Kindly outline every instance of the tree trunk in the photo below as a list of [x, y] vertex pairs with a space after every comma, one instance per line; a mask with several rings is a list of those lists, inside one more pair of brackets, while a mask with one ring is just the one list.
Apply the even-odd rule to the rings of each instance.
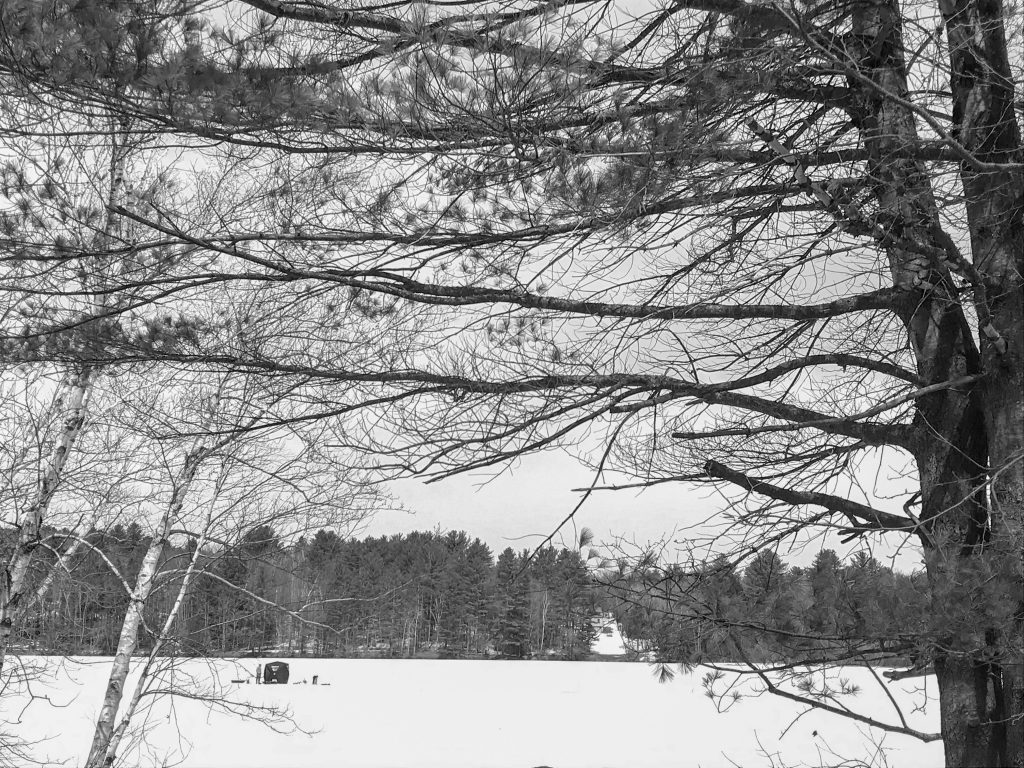
[[[1024, 243], [1024, 152], [1014, 106], [1016, 101], [1004, 23], [1007, 10], [999, 0], [939, 0], [949, 49], [954, 135], [976, 160], [960, 164], [974, 264], [983, 279], [983, 291], [975, 290], [975, 302], [981, 328], [981, 358], [986, 376], [982, 383], [985, 429], [988, 437], [989, 525], [984, 543], [986, 567], [978, 569], [973, 597], [985, 595], [986, 648], [981, 661], [988, 674], [987, 681], [975, 680], [976, 710], [992, 739], [987, 765], [1024, 767], [1024, 513]], [[965, 746], [974, 750], [969, 736]], [[983, 756], [972, 750], [970, 758]], [[947, 746], [947, 760], [954, 758]]]
[[204, 457], [204, 449], [196, 448], [187, 455], [170, 500], [140, 567], [134, 589], [122, 624], [116, 651], [102, 705], [97, 721], [91, 748], [85, 766], [89, 768], [102, 768], [113, 764], [114, 754], [108, 752], [113, 734], [114, 725], [130, 669], [131, 658], [136, 648], [146, 602], [151, 594], [159, 563], [174, 523], [178, 518], [186, 496]]
[[[1018, 165], [1021, 160], [999, 3], [967, 0], [940, 0], [949, 39], [956, 136], [982, 162], [1007, 166], [982, 172], [966, 160], [962, 168], [972, 252], [970, 260], [958, 256], [954, 242], [942, 229], [926, 166], [915, 159], [896, 159], [900, 149], [919, 145], [914, 114], [887, 96], [908, 93], [898, 4], [892, 0], [867, 0], [855, 8], [853, 43], [861, 73], [871, 84], [850, 78], [858, 96], [850, 111], [868, 149], [882, 224], [900, 240], [886, 246], [894, 284], [909, 293], [899, 315], [906, 325], [921, 377], [927, 385], [971, 374], [985, 374], [980, 386], [972, 391], [950, 389], [919, 401], [915, 423], [922, 436], [914, 448], [921, 482], [921, 513], [935, 637], [933, 652], [941, 700], [941, 726], [948, 766], [1024, 766], [1021, 673], [1021, 632], [1024, 555], [1022, 511], [1024, 460], [1024, 351], [1021, 276], [1024, 247], [1020, 194], [1024, 184]], [[981, 349], [974, 342], [949, 265], [972, 284], [981, 333]]]
[[13, 628], [14, 615], [26, 591], [29, 567], [40, 540], [41, 531], [47, 510], [59, 483], [68, 458], [84, 422], [92, 369], [84, 367], [69, 376], [65, 384], [64, 413], [61, 431], [54, 441], [54, 447], [42, 470], [34, 499], [22, 518], [17, 545], [6, 568], [0, 575], [0, 675], [2, 675], [7, 650]]
[[946, 765], [959, 768], [994, 768], [1013, 764], [1006, 761], [1005, 728], [992, 722], [985, 702], [994, 694], [993, 677], [971, 657], [939, 656], [934, 664], [939, 689], [941, 721]]
[[113, 765], [121, 742], [144, 694], [148, 687], [151, 671], [164, 644], [169, 637], [183, 606], [204, 546], [211, 523], [212, 509], [206, 520], [202, 534], [190, 559], [174, 601], [167, 613], [161, 630], [154, 643], [134, 689], [132, 697], [117, 726], [113, 731], [106, 749], [104, 765]]

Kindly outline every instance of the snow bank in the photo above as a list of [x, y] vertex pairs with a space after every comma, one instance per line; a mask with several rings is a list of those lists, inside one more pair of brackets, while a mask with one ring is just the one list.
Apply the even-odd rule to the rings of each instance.
[[[233, 684], [232, 679], [252, 678], [260, 660], [248, 659], [236, 662], [181, 661], [164, 682], [227, 697], [235, 709], [244, 705], [290, 709], [292, 722], [277, 720], [272, 726], [242, 719], [203, 699], [153, 699], [124, 763], [133, 766], [181, 765], [193, 768], [431, 767], [468, 768], [551, 766], [563, 768], [706, 766], [830, 765], [845, 759], [900, 768], [931, 768], [942, 763], [941, 744], [888, 735], [816, 711], [798, 718], [803, 708], [772, 696], [744, 697], [722, 714], [704, 693], [701, 668], [660, 684], [652, 666], [643, 663], [291, 659], [291, 685]], [[110, 660], [84, 659], [65, 661], [35, 659], [43, 675], [26, 688], [0, 696], [0, 728], [36, 743], [35, 754], [47, 764], [77, 765], [87, 751]], [[842, 674], [864, 690], [847, 703], [863, 713], [894, 720], [891, 703], [867, 670], [848, 667]], [[889, 685], [900, 702], [922, 704], [921, 686], [934, 695], [934, 681], [918, 678]], [[937, 701], [922, 711], [906, 713], [913, 727], [937, 729]]]

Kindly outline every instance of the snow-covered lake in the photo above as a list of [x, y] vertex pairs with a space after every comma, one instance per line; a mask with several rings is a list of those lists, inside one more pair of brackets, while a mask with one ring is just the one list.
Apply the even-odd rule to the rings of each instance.
[[[887, 735], [817, 711], [804, 715], [800, 706], [768, 695], [743, 698], [722, 714], [704, 694], [701, 668], [662, 683], [649, 664], [616, 662], [365, 660], [292, 659], [289, 685], [260, 685], [230, 682], [254, 675], [257, 659], [237, 661], [185, 661], [168, 682], [217, 693], [235, 704], [289, 709], [292, 721], [267, 725], [238, 717], [204, 700], [155, 698], [137, 735], [145, 737], [124, 754], [126, 766], [180, 765], [195, 768], [429, 767], [466, 768], [551, 766], [555, 768], [742, 766], [818, 766], [835, 764], [927, 768], [942, 764], [941, 742], [924, 744], [907, 737]], [[57, 660], [22, 659], [40, 672], [28, 691], [6, 691], [0, 698], [0, 729], [36, 743], [33, 754], [48, 764], [78, 765], [87, 750], [110, 662], [102, 659]], [[888, 685], [905, 707], [912, 727], [937, 730], [937, 702], [932, 697], [925, 711], [908, 711], [923, 702], [922, 687], [934, 698], [934, 679], [918, 678]], [[847, 668], [842, 674], [861, 687], [861, 693], [846, 700], [857, 711], [895, 721], [891, 703], [867, 669]]]

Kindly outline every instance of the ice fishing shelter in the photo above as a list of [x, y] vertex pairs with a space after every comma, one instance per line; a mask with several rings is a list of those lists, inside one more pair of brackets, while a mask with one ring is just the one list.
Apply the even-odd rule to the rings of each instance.
[[267, 663], [264, 667], [263, 674], [263, 684], [284, 684], [288, 683], [289, 677], [289, 665], [285, 662], [276, 661]]

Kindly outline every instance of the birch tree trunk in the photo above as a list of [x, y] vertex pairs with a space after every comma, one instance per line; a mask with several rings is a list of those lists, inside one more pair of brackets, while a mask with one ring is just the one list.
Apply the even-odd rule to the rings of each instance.
[[65, 383], [64, 412], [61, 430], [54, 442], [54, 446], [41, 472], [34, 499], [21, 520], [17, 545], [0, 578], [0, 675], [2, 673], [13, 627], [14, 616], [27, 590], [27, 577], [32, 558], [39, 545], [42, 526], [51, 501], [61, 479], [69, 456], [85, 420], [92, 369], [84, 367], [69, 376]]
[[159, 563], [174, 523], [178, 518], [191, 485], [208, 451], [200, 445], [190, 451], [176, 480], [174, 489], [139, 569], [136, 581], [123, 621], [116, 652], [85, 768], [97, 768], [112, 765], [114, 756], [110, 749], [116, 720], [130, 668], [132, 656], [137, 646], [139, 629], [142, 623], [145, 604], [152, 591]]
[[195, 573], [196, 567], [206, 542], [211, 522], [212, 509], [190, 559], [174, 602], [164, 621], [160, 632], [141, 671], [139, 679], [136, 684], [130, 701], [109, 739], [103, 765], [113, 765], [122, 740], [143, 696], [147, 689], [156, 660], [170, 634], [174, 624], [179, 615]]
[[[69, 375], [65, 384], [65, 411], [61, 432], [54, 441], [54, 448], [41, 473], [35, 499], [22, 520], [17, 546], [5, 570], [0, 576], [0, 675], [2, 673], [13, 625], [14, 614], [24, 596], [28, 570], [40, 540], [40, 534], [49, 506], [75, 442], [79, 436], [84, 422], [89, 393], [95, 377], [92, 366], [84, 365]], [[127, 141], [118, 140], [127, 133], [127, 125], [123, 119], [118, 122], [119, 132], [114, 133], [110, 163], [110, 176], [107, 196], [108, 212], [96, 239], [96, 245], [101, 252], [115, 245], [121, 233], [121, 217], [112, 211], [122, 204], [124, 196], [124, 169], [127, 152]], [[110, 262], [106, 261], [92, 274], [86, 274], [81, 287], [87, 291], [95, 291], [95, 308], [98, 312], [104, 309], [109, 296], [103, 291]], [[40, 588], [43, 595], [52, 581], [52, 570]]]

